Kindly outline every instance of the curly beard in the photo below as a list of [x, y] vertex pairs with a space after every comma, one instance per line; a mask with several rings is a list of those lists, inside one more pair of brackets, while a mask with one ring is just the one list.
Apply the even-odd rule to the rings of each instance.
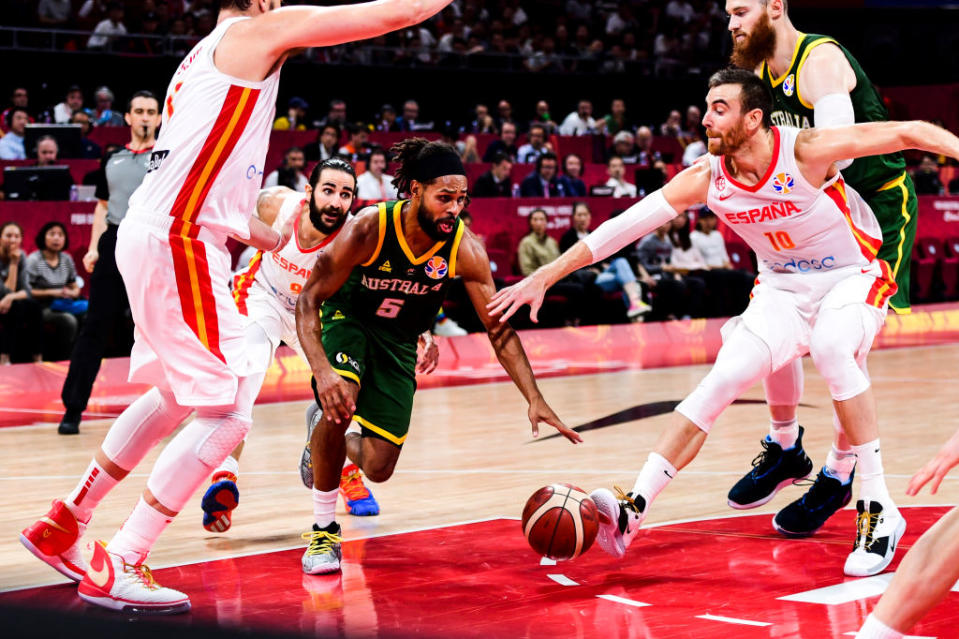
[[754, 70], [765, 60], [771, 57], [775, 53], [776, 39], [776, 33], [767, 14], [763, 13], [761, 18], [757, 22], [752, 32], [742, 41], [733, 40], [733, 50], [730, 57], [730, 63], [734, 66], [749, 70]]

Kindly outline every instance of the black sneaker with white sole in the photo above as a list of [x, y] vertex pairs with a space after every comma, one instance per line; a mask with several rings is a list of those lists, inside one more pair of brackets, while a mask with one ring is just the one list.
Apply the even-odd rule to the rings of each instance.
[[813, 464], [802, 447], [803, 428], [799, 426], [799, 434], [793, 447], [785, 450], [777, 443], [766, 438], [761, 441], [762, 450], [752, 461], [753, 468], [732, 487], [728, 494], [728, 506], [737, 509], [750, 509], [764, 505], [774, 497], [776, 493], [784, 487], [809, 476], [813, 469]]
[[818, 531], [831, 516], [850, 502], [852, 494], [852, 480], [854, 476], [854, 469], [846, 485], [830, 476], [822, 468], [809, 489], [802, 497], [783, 508], [774, 516], [773, 525], [776, 530], [787, 537], [808, 537]]

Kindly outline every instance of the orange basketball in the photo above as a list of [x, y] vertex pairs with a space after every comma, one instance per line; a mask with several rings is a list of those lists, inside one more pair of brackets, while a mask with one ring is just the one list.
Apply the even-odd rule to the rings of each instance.
[[583, 490], [569, 484], [552, 484], [538, 490], [530, 497], [525, 506], [522, 517], [522, 527], [527, 540], [534, 551], [540, 555], [556, 560], [566, 560], [575, 558], [590, 548], [598, 533], [599, 515], [595, 504]]

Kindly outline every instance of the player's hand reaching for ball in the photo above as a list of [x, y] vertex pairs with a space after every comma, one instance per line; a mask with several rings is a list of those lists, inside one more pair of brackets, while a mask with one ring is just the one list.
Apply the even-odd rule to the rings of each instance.
[[490, 316], [500, 315], [500, 322], [505, 322], [525, 304], [530, 304], [530, 320], [538, 323], [538, 312], [543, 302], [547, 287], [545, 277], [537, 271], [512, 286], [506, 287], [498, 291], [491, 297], [491, 301], [486, 305]]
[[530, 403], [528, 414], [532, 427], [532, 433], [534, 437], [538, 437], [539, 433], [539, 424], [541, 421], [549, 424], [555, 428], [565, 437], [574, 444], [583, 442], [581, 436], [576, 432], [566, 426], [549, 406], [542, 397], [538, 397]]
[[349, 423], [356, 409], [352, 384], [331, 369], [319, 373], [314, 372], [314, 377], [316, 388], [316, 396], [324, 413], [334, 424]]
[[935, 494], [946, 474], [959, 463], [959, 431], [957, 431], [942, 447], [933, 459], [926, 463], [911, 479], [906, 491], [908, 495], [915, 496], [923, 486], [932, 480], [931, 494]]

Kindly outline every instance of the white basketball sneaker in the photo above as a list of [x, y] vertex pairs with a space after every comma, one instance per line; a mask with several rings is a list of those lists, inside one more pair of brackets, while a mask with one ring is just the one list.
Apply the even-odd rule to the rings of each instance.
[[879, 574], [892, 562], [898, 542], [906, 530], [906, 521], [893, 504], [884, 508], [882, 503], [877, 501], [857, 500], [857, 534], [853, 551], [848, 555], [844, 568], [844, 573], [849, 576], [862, 577]]
[[302, 537], [310, 542], [301, 560], [303, 572], [311, 575], [332, 573], [340, 571], [340, 565], [342, 558], [341, 544], [343, 540], [341, 536], [341, 529], [338, 523], [334, 522], [325, 529], [321, 529], [314, 522], [312, 532], [303, 533]]
[[627, 494], [618, 487], [614, 487], [617, 495], [606, 489], [595, 489], [590, 495], [601, 515], [596, 541], [604, 551], [616, 558], [621, 558], [637, 534], [645, 517], [646, 501], [641, 495]]
[[157, 614], [171, 614], [187, 612], [191, 606], [189, 598], [186, 594], [157, 584], [152, 575], [150, 570], [142, 561], [136, 564], [129, 564], [121, 556], [107, 552], [105, 542], [95, 542], [94, 552], [85, 576], [78, 588], [78, 594], [86, 602], [113, 610], [125, 612], [139, 612]]

